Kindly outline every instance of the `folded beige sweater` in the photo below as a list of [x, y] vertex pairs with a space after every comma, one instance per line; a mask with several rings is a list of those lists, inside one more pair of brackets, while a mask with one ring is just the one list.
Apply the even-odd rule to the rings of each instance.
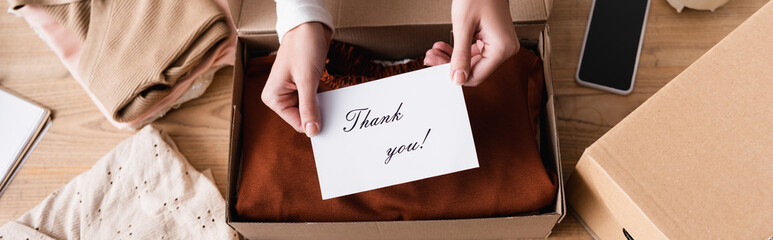
[[26, 4], [37, 4], [83, 42], [83, 51], [79, 61], [77, 73], [117, 122], [129, 122], [139, 117], [169, 93], [170, 88], [180, 79], [190, 73], [206, 53], [230, 35], [226, 14], [212, 0], [122, 0], [102, 1], [80, 0], [8, 0], [11, 7], [17, 9]]
[[146, 126], [134, 136], [124, 141], [101, 159], [89, 170], [77, 176], [66, 185], [52, 193], [38, 205], [15, 221], [8, 222], [0, 228], [0, 239], [238, 239], [238, 234], [225, 223], [225, 202], [210, 177], [199, 172], [189, 164], [169, 137], [150, 126]]

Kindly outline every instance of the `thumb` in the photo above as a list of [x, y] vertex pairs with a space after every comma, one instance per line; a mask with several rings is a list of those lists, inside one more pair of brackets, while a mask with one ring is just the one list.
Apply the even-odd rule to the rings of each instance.
[[308, 137], [312, 137], [318, 134], [321, 129], [321, 115], [316, 99], [316, 93], [319, 82], [319, 76], [314, 77], [315, 74], [309, 74], [301, 82], [303, 83], [298, 84], [299, 110], [301, 125], [302, 128]]
[[471, 48], [470, 48], [474, 31], [473, 25], [467, 21], [458, 22], [457, 20], [453, 25], [454, 46], [450, 65], [452, 81], [457, 84], [460, 85], [464, 84], [468, 79], [470, 75], [471, 61]]

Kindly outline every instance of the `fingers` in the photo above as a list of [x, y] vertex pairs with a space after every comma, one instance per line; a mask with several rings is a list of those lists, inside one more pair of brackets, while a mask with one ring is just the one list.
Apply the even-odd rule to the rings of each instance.
[[316, 92], [319, 82], [319, 76], [313, 71], [295, 74], [301, 76], [290, 81], [291, 76], [288, 72], [279, 70], [280, 71], [272, 71], [261, 95], [261, 100], [272, 110], [277, 113], [280, 117], [297, 131], [305, 134], [310, 137], [317, 135], [321, 129], [321, 116], [316, 99]]
[[425, 53], [424, 65], [429, 66], [435, 66], [445, 64], [450, 62], [451, 56], [453, 49], [450, 45], [444, 42], [440, 41], [435, 43], [434, 43], [432, 48]]
[[436, 49], [440, 51], [446, 55], [450, 57], [452, 55], [453, 51], [453, 47], [447, 43], [442, 41], [439, 41], [434, 43], [432, 49]]
[[424, 65], [429, 66], [435, 66], [445, 64], [450, 62], [450, 54], [447, 54], [440, 50], [435, 48], [428, 50], [425, 55], [424, 64]]
[[478, 22], [473, 22], [464, 18], [463, 21], [453, 21], [453, 29], [454, 45], [451, 57], [451, 77], [453, 82], [460, 85], [465, 83], [470, 75], [471, 62], [471, 50], [470, 46], [472, 43], [473, 35]]
[[507, 1], [454, 1], [452, 5], [452, 15], [454, 46], [451, 58], [451, 72], [454, 82], [468, 86], [474, 86], [478, 85], [493, 73], [500, 64], [515, 53], [518, 49], [517, 35], [514, 30]]
[[324, 68], [327, 51], [332, 31], [319, 23], [312, 22], [302, 24], [286, 33], [283, 40], [265, 87], [261, 95], [263, 102], [298, 132], [305, 133], [310, 137], [318, 134], [321, 129], [321, 118], [316, 99], [316, 94], [321, 73]]
[[[450, 45], [444, 42], [440, 41], [435, 43], [432, 49], [428, 50], [425, 54], [424, 65], [429, 66], [435, 66], [445, 64], [450, 62], [451, 56], [453, 49]], [[481, 52], [484, 47], [484, 43], [482, 41], [478, 40], [476, 44], [471, 45], [471, 66], [474, 67], [481, 58]]]
[[297, 90], [298, 94], [298, 107], [300, 118], [300, 122], [307, 136], [310, 137], [317, 135], [321, 129], [321, 116], [316, 99], [316, 94], [320, 78], [319, 74], [312, 70], [298, 75], [301, 75], [302, 79], [294, 79], [298, 88]]
[[[482, 53], [485, 44], [481, 40], [477, 40], [476, 44], [471, 45], [471, 55], [472, 53], [471, 61], [471, 65], [473, 69], [476, 64], [477, 64], [482, 57]], [[471, 75], [475, 73], [471, 72]]]
[[261, 95], [261, 99], [270, 109], [276, 113], [286, 122], [298, 132], [304, 132], [301, 126], [301, 120], [298, 109], [298, 102], [297, 94], [291, 89], [287, 89], [284, 85], [289, 78], [289, 72], [278, 70], [272, 70]]
[[[471, 59], [471, 63], [473, 70], [475, 67], [482, 58], [482, 57], [479, 53], [478, 55], [474, 55]], [[473, 76], [475, 72], [472, 72]]]
[[475, 60], [476, 62], [472, 68], [472, 74], [469, 80], [463, 85], [468, 86], [477, 86], [490, 76], [498, 67], [504, 60], [503, 58], [499, 57], [487, 57], [484, 55], [478, 55], [479, 57]]
[[477, 55], [474, 55], [471, 61], [472, 66], [470, 78], [464, 86], [477, 86], [490, 76], [499, 66], [501, 64], [517, 52], [520, 47], [519, 43], [515, 40], [511, 43], [494, 41], [493, 43], [485, 43], [479, 39], [473, 47], [479, 49], [481, 54]]
[[483, 52], [485, 45], [485, 44], [482, 40], [478, 39], [475, 44], [474, 43], [471, 47], [471, 56], [479, 55]]

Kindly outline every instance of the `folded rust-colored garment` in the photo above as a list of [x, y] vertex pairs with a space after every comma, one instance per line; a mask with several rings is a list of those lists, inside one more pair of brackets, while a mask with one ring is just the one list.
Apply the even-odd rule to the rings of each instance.
[[[260, 94], [268, 76], [274, 56], [254, 58], [249, 61], [244, 83], [243, 126], [243, 154], [241, 178], [235, 209], [239, 219], [255, 221], [302, 222], [451, 219], [485, 217], [510, 216], [538, 211], [554, 202], [557, 186], [556, 176], [544, 166], [539, 154], [535, 132], [541, 103], [544, 77], [541, 60], [529, 50], [522, 50], [500, 66], [492, 76], [478, 87], [464, 87], [464, 93], [480, 165], [479, 168], [322, 201], [310, 140], [304, 135], [296, 132], [260, 101]], [[320, 90], [338, 88], [421, 68], [421, 59], [396, 66], [386, 66], [374, 63], [352, 47], [334, 43], [330, 51], [328, 63], [320, 84]]]
[[[227, 40], [234, 35], [223, 7], [218, 2], [210, 0], [195, 0], [191, 1], [173, 0], [165, 1], [135, 0], [94, 1], [88, 0], [8, 0], [11, 10], [22, 10], [27, 4], [34, 8], [26, 11], [25, 18], [41, 21], [32, 15], [45, 17], [49, 21], [42, 21], [62, 27], [56, 36], [69, 36], [73, 39], [47, 39], [54, 41], [69, 41], [65, 44], [48, 43], [55, 47], [68, 46], [68, 51], [60, 55], [73, 76], [85, 87], [102, 111], [115, 126], [127, 125], [136, 127], [136, 123], [148, 118], [149, 113], [158, 112], [173, 105], [188, 89], [193, 81], [206, 72], [210, 66], [225, 64], [226, 47], [232, 47], [233, 39]], [[60, 28], [44, 25], [41, 37], [53, 37], [48, 30]], [[44, 14], [32, 14], [42, 10]], [[177, 96], [172, 100], [169, 95]], [[186, 85], [176, 85], [182, 82]]]

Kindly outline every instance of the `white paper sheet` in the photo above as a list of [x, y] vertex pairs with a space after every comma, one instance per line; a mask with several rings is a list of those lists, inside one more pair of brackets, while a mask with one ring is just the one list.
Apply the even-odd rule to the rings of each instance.
[[328, 199], [478, 167], [478, 161], [461, 86], [452, 83], [449, 74], [449, 65], [447, 64], [318, 94], [317, 99], [322, 115], [322, 128], [319, 134], [311, 139], [323, 199]]
[[24, 151], [31, 140], [36, 136], [38, 128], [46, 115], [47, 111], [39, 106], [29, 102], [1, 89], [0, 90], [0, 182], [9, 174], [13, 171], [12, 167], [17, 160], [20, 160]]

